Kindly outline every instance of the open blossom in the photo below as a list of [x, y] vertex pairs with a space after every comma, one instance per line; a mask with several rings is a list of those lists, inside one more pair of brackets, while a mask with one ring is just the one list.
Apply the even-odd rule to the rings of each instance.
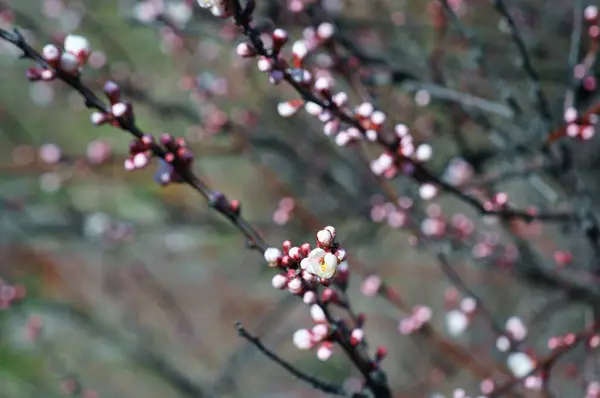
[[336, 270], [338, 263], [338, 259], [334, 254], [326, 252], [324, 249], [318, 248], [312, 250], [306, 258], [301, 261], [301, 268], [323, 279], [328, 279], [332, 277]]

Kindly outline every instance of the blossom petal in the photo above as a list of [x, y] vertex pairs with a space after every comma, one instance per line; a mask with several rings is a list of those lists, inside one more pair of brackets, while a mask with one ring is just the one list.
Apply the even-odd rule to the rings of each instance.
[[323, 258], [326, 254], [325, 250], [324, 250], [320, 248], [315, 248], [309, 253], [308, 258], [313, 259], [319, 259]]
[[336, 256], [328, 252], [323, 259], [323, 264], [319, 266], [319, 271], [317, 274], [319, 277], [327, 279], [331, 277], [335, 272], [338, 264], [338, 260]]

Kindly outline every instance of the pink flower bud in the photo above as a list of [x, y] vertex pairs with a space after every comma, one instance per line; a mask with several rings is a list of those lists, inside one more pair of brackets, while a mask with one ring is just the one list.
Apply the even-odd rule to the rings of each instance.
[[65, 39], [64, 44], [64, 48], [66, 52], [70, 53], [80, 60], [82, 65], [86, 61], [89, 56], [90, 52], [90, 46], [89, 42], [85, 37], [77, 35], [68, 35]]
[[76, 75], [79, 71], [79, 64], [76, 56], [70, 53], [63, 53], [60, 57], [59, 66], [61, 70], [67, 73], [72, 75]]
[[314, 102], [308, 101], [305, 105], [305, 109], [310, 115], [317, 116], [323, 111], [323, 108], [318, 104]]
[[137, 153], [133, 158], [133, 162], [134, 166], [138, 169], [146, 167], [149, 163], [149, 157], [144, 153]]
[[335, 31], [335, 29], [334, 25], [328, 22], [322, 22], [317, 28], [317, 34], [318, 36], [321, 40], [325, 40], [330, 39], [333, 35]]
[[363, 329], [357, 328], [352, 330], [350, 343], [355, 346], [356, 345], [357, 345], [362, 341], [364, 337], [364, 333]]
[[348, 103], [349, 99], [347, 94], [344, 92], [340, 92], [336, 94], [332, 98], [335, 105], [340, 108], [345, 107]]
[[48, 69], [46, 69], [41, 72], [41, 76], [40, 74], [42, 80], [47, 81], [53, 80], [56, 76], [56, 74], [54, 70]]
[[131, 158], [127, 158], [124, 162], [124, 169], [127, 171], [132, 171], [136, 169], [135, 165], [134, 164], [132, 159]]
[[324, 229], [317, 232], [317, 241], [322, 245], [327, 247], [332, 244], [333, 237], [330, 231]]
[[286, 287], [287, 283], [288, 280], [286, 276], [281, 274], [277, 274], [273, 276], [272, 280], [272, 284], [274, 288], [278, 289], [282, 289]]
[[312, 348], [313, 345], [312, 340], [312, 336], [311, 332], [307, 329], [299, 329], [294, 333], [293, 338], [293, 342], [296, 347], [300, 349], [305, 350]]
[[261, 57], [258, 62], [257, 65], [259, 70], [263, 72], [268, 72], [272, 70], [273, 68], [273, 61], [270, 59], [266, 57]]
[[373, 112], [374, 111], [374, 107], [371, 103], [367, 102], [364, 102], [356, 108], [356, 113], [360, 116], [364, 118], [369, 118]]
[[291, 293], [296, 294], [300, 293], [301, 292], [303, 287], [302, 285], [302, 281], [301, 279], [296, 277], [296, 278], [291, 279], [288, 283], [288, 288]]
[[338, 120], [332, 120], [325, 123], [323, 130], [323, 131], [326, 136], [336, 135], [339, 130], [339, 128], [340, 124]]
[[397, 137], [401, 139], [409, 135], [409, 130], [407, 126], [403, 124], [397, 124], [395, 127], [395, 133]]
[[239, 56], [246, 58], [248, 58], [256, 56], [256, 51], [250, 44], [246, 42], [243, 42], [237, 45], [236, 51]]
[[295, 115], [301, 109], [304, 104], [304, 100], [292, 100], [290, 101], [282, 102], [278, 104], [277, 109], [278, 113], [283, 117], [289, 117]]
[[303, 298], [303, 302], [306, 304], [314, 304], [316, 301], [317, 297], [314, 291], [308, 291], [304, 293]]
[[50, 63], [54, 63], [58, 61], [59, 60], [61, 55], [61, 51], [55, 46], [51, 44], [47, 44], [49, 45], [44, 46], [42, 50], [42, 55], [44, 59]]
[[326, 316], [322, 308], [317, 304], [313, 304], [310, 309], [310, 314], [312, 319], [317, 323], [320, 323], [328, 321], [327, 320]]
[[365, 134], [368, 140], [372, 142], [376, 142], [378, 138], [378, 133], [376, 130], [370, 129], [368, 130], [367, 130]]
[[380, 126], [384, 124], [386, 120], [386, 114], [380, 111], [376, 111], [372, 113], [370, 118], [372, 123], [378, 126]]
[[122, 117], [126, 115], [128, 111], [128, 107], [127, 104], [120, 102], [114, 104], [111, 108], [111, 112], [114, 116], [118, 118]]
[[90, 117], [91, 122], [95, 125], [98, 126], [104, 124], [107, 120], [106, 116], [103, 113], [99, 112], [93, 112]]
[[321, 344], [317, 350], [317, 356], [319, 360], [324, 361], [328, 360], [332, 355], [333, 354], [332, 345], [330, 342], [325, 342]]
[[319, 77], [315, 82], [315, 89], [323, 94], [328, 94], [332, 88], [333, 86], [333, 80], [329, 77]]
[[267, 262], [271, 264], [274, 263], [276, 264], [280, 259], [282, 255], [282, 253], [279, 249], [271, 247], [267, 249], [266, 249], [264, 253], [264, 257]]
[[277, 54], [286, 43], [287, 43], [289, 36], [287, 31], [282, 29], [277, 29], [273, 32], [272, 36], [273, 44], [273, 52]]

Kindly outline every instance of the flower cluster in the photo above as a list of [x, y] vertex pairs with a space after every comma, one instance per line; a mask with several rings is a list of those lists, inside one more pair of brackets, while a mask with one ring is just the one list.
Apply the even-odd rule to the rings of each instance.
[[27, 72], [27, 78], [31, 81], [36, 81], [41, 80], [48, 81], [56, 79], [56, 71], [58, 70], [74, 76], [77, 76], [85, 65], [90, 55], [90, 46], [88, 40], [84, 37], [76, 35], [68, 35], [64, 41], [64, 51], [52, 44], [48, 44], [43, 48], [42, 53], [43, 58], [51, 68], [35, 67], [29, 68]]
[[182, 182], [183, 180], [182, 176], [176, 172], [174, 165], [176, 162], [180, 169], [189, 170], [193, 163], [194, 159], [193, 153], [187, 148], [185, 140], [182, 138], [175, 138], [168, 134], [162, 134], [160, 138], [160, 142], [163, 147], [168, 152], [165, 157], [161, 161], [154, 178], [162, 185], [166, 185], [175, 182]]
[[[310, 308], [310, 315], [315, 324], [311, 329], [305, 328], [297, 330], [293, 336], [293, 343], [299, 349], [303, 350], [316, 349], [316, 355], [320, 360], [325, 361], [329, 359], [333, 354], [334, 334], [334, 330], [328, 322], [326, 315], [320, 305], [316, 304], [312, 304]], [[356, 326], [350, 333], [350, 345], [357, 346], [364, 341], [364, 330], [362, 329], [365, 318], [359, 315]], [[381, 353], [384, 349], [380, 349], [377, 353]], [[381, 355], [381, 359], [386, 355]]]
[[[584, 141], [589, 140], [595, 135], [596, 130], [596, 126], [598, 122], [598, 117], [596, 114], [584, 115], [580, 116], [575, 108], [571, 107], [566, 110], [564, 115], [564, 119], [567, 124], [565, 132], [568, 137], [579, 139]], [[583, 80], [584, 88], [587, 82]], [[594, 87], [595, 89], [595, 82]]]
[[103, 87], [103, 91], [110, 103], [110, 112], [93, 112], [91, 115], [91, 122], [96, 126], [100, 126], [108, 123], [119, 127], [119, 119], [133, 118], [133, 108], [131, 103], [127, 102], [121, 101], [121, 90], [117, 83], [108, 80]]
[[336, 240], [336, 231], [334, 227], [328, 226], [317, 232], [316, 239], [317, 247], [313, 249], [309, 243], [305, 243], [299, 246], [292, 246], [291, 241], [284, 241], [281, 249], [270, 247], [264, 253], [264, 257], [270, 267], [278, 267], [284, 269], [287, 273], [275, 275], [273, 279], [273, 286], [279, 289], [288, 288], [293, 294], [301, 294], [305, 292], [305, 283], [318, 283], [329, 284], [337, 270], [339, 280], [343, 281], [347, 272], [346, 257], [345, 250], [340, 248]]

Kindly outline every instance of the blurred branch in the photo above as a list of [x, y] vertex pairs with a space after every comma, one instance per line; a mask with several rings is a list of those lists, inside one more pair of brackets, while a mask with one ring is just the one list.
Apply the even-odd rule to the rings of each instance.
[[347, 393], [340, 387], [322, 381], [303, 372], [281, 358], [262, 344], [262, 342], [256, 337], [252, 335], [238, 322], [236, 325], [239, 335], [257, 348], [263, 354], [295, 377], [307, 383], [316, 389], [328, 394], [332, 394], [337, 396], [350, 397], [354, 396], [357, 397], [361, 395], [351, 395]]

